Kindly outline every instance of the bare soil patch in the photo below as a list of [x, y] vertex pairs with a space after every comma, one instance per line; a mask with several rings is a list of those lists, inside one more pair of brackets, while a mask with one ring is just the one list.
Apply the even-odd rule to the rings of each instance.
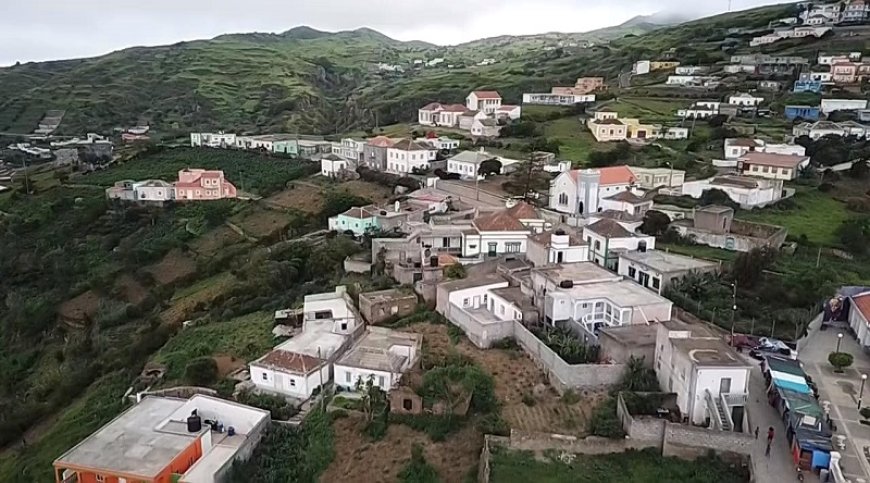
[[199, 256], [210, 257], [216, 255], [221, 249], [244, 241], [243, 237], [228, 227], [226, 226], [220, 226], [206, 233], [190, 244], [190, 248]]
[[161, 320], [165, 323], [173, 325], [177, 325], [182, 323], [189, 318], [192, 313], [197, 310], [197, 306], [201, 304], [206, 304], [227, 291], [231, 289], [236, 280], [234, 276], [228, 272], [225, 272], [220, 274], [198, 282], [192, 286], [181, 290], [179, 295], [177, 295], [172, 299], [171, 306], [160, 314]]
[[58, 315], [66, 321], [73, 322], [85, 322], [93, 318], [99, 309], [102, 298], [98, 293], [92, 290], [89, 290], [67, 301], [62, 303], [58, 309]]
[[311, 214], [319, 213], [322, 207], [323, 201], [323, 188], [318, 187], [307, 183], [298, 183], [290, 182], [291, 187], [280, 192], [263, 200], [266, 204], [277, 208], [288, 209], [296, 209]]
[[391, 189], [381, 185], [361, 180], [352, 180], [338, 185], [338, 189], [343, 189], [354, 195], [370, 199], [374, 203], [380, 203], [389, 199], [392, 195]]
[[155, 281], [159, 285], [168, 285], [188, 277], [196, 273], [196, 264], [192, 254], [186, 254], [178, 249], [173, 249], [158, 263], [151, 266], [145, 269], [151, 273]]
[[124, 274], [115, 281], [115, 288], [120, 294], [123, 300], [134, 305], [139, 305], [147, 299], [149, 292], [145, 287], [131, 276], [127, 274]]
[[244, 232], [250, 236], [257, 238], [264, 238], [276, 235], [280, 232], [286, 230], [289, 224], [289, 218], [286, 214], [272, 210], [257, 208], [255, 211], [245, 216], [234, 221]]
[[436, 469], [441, 480], [447, 482], [461, 482], [472, 468], [476, 468], [483, 442], [483, 436], [477, 432], [471, 424], [441, 442], [432, 442], [427, 435], [400, 424], [390, 424], [385, 437], [379, 441], [370, 441], [368, 437], [361, 432], [364, 422], [361, 416], [352, 416], [334, 421], [336, 458], [319, 480], [324, 483], [395, 482], [411, 457], [411, 448], [416, 443], [423, 447], [426, 461]]
[[245, 367], [246, 365], [245, 361], [229, 355], [218, 355], [213, 357], [217, 365], [219, 377], [224, 377], [238, 369]]

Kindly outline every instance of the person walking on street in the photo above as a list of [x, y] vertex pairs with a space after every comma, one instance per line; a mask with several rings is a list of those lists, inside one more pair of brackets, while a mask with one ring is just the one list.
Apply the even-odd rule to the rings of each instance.
[[754, 432], [755, 437], [756, 441], [758, 439], [759, 429], [759, 428], [757, 425]]
[[769, 427], [768, 432], [767, 440], [769, 445], [772, 441], [774, 437], [775, 432], [773, 427]]

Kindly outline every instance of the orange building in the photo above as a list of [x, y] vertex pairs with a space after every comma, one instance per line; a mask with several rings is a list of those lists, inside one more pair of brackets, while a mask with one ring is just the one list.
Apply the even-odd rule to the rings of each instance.
[[213, 481], [219, 471], [224, 471], [239, 453], [257, 443], [262, 430], [270, 420], [268, 412], [220, 399], [198, 395], [188, 400], [164, 397], [146, 397], [61, 456], [54, 463], [56, 483], [156, 483]]

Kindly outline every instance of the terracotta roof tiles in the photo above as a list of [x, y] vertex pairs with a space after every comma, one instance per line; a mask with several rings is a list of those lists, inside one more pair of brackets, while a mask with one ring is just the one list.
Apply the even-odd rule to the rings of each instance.
[[500, 94], [496, 91], [472, 91], [478, 99], [501, 99]]
[[320, 359], [308, 355], [282, 350], [273, 350], [254, 363], [256, 364], [283, 371], [298, 374], [309, 374], [323, 363]]

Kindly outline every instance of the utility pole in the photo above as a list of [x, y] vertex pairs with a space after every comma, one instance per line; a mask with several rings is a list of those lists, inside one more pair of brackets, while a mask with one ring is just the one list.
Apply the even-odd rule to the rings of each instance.
[[735, 321], [737, 306], [736, 302], [737, 292], [737, 284], [736, 279], [732, 284], [732, 290], [733, 288], [732, 297], [732, 302], [731, 323], [731, 327], [732, 345], [733, 343], [733, 338], [735, 331]]

